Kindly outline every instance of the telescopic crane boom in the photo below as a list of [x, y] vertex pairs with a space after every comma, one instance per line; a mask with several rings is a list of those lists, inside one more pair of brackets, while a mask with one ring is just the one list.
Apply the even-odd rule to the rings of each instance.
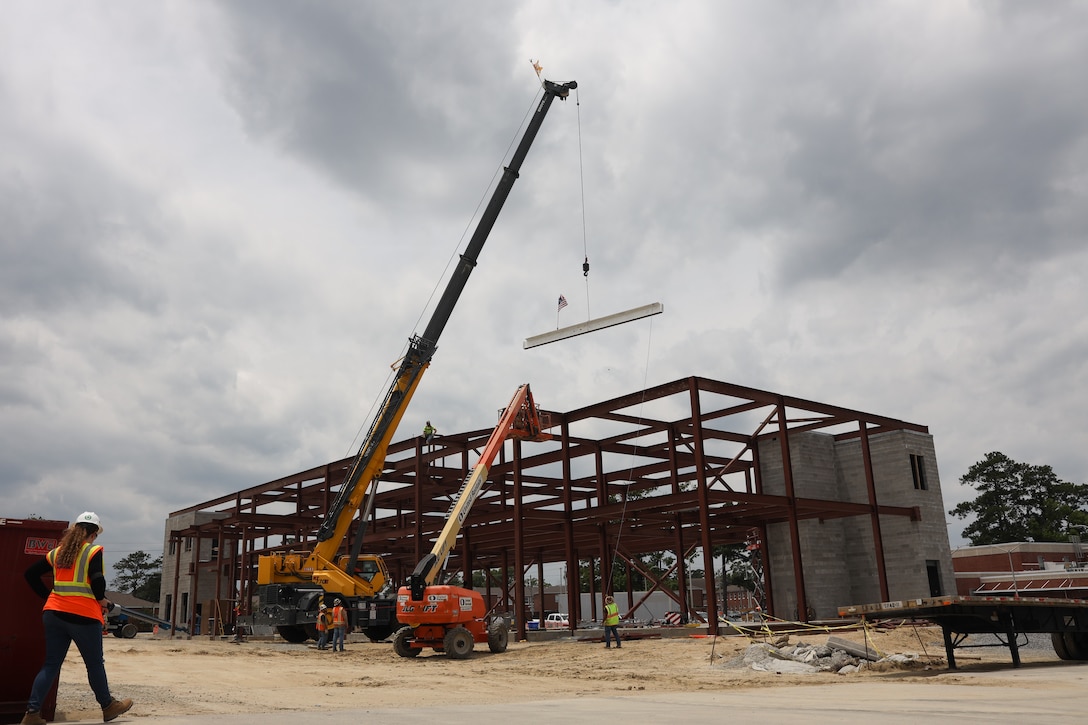
[[[516, 179], [525, 158], [555, 97], [564, 101], [578, 84], [574, 81], [559, 83], [543, 80], [543, 93], [519, 144], [505, 169], [422, 335], [414, 336], [350, 469], [346, 479], [317, 532], [317, 543], [309, 554], [283, 552], [258, 558], [259, 619], [275, 626], [285, 640], [299, 642], [316, 635], [316, 618], [319, 600], [333, 594], [345, 600], [356, 619], [352, 623], [364, 625], [371, 640], [382, 640], [396, 629], [392, 606], [382, 606], [380, 595], [390, 579], [383, 560], [374, 554], [361, 554], [363, 530], [376, 486], [372, 485], [382, 471], [389, 444], [436, 349], [440, 337]], [[352, 522], [361, 507], [360, 528], [349, 555], [337, 556]], [[365, 613], [367, 622], [357, 621]]]

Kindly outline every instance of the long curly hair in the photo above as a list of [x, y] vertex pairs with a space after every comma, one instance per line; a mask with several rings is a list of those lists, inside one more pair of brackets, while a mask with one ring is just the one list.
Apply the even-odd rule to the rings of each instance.
[[92, 525], [82, 523], [78, 523], [67, 528], [62, 536], [54, 563], [57, 568], [67, 569], [73, 566], [84, 544], [97, 533], [97, 528]]

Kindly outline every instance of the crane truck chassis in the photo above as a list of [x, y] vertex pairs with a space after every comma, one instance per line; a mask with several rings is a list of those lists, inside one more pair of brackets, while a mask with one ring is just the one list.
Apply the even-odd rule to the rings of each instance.
[[[1014, 667], [1020, 667], [1019, 636], [1028, 633], [1050, 634], [1055, 653], [1063, 660], [1088, 660], [1088, 600], [1072, 599], [993, 596], [948, 596], [839, 607], [839, 617], [856, 616], [869, 621], [904, 619], [931, 621], [941, 626], [949, 669], [956, 669], [955, 650], [961, 647], [1004, 646], [1009, 647]], [[964, 644], [970, 634], [994, 634], [1001, 644]]]
[[[578, 85], [574, 80], [562, 84], [543, 79], [543, 93], [510, 160], [504, 171], [422, 335], [414, 335], [342, 485], [316, 533], [317, 542], [311, 552], [284, 551], [258, 557], [258, 606], [253, 615], [254, 623], [273, 626], [285, 641], [300, 642], [317, 637], [316, 622], [319, 604], [326, 599], [340, 598], [349, 612], [349, 630], [361, 627], [372, 641], [382, 641], [399, 629], [388, 571], [380, 556], [362, 553], [366, 523], [377, 493], [377, 480], [383, 469], [388, 446], [433, 355], [442, 332], [518, 175], [522, 164], [554, 99], [565, 100]], [[338, 554], [357, 513], [359, 525], [348, 555]]]

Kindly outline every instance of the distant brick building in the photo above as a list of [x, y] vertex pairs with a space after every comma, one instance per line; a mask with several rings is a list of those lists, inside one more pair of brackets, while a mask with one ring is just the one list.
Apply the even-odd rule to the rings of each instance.
[[1010, 542], [1001, 544], [961, 547], [952, 552], [956, 581], [956, 590], [959, 595], [1022, 596], [1070, 598], [1088, 598], [1088, 567], [1081, 544], [1077, 542]]

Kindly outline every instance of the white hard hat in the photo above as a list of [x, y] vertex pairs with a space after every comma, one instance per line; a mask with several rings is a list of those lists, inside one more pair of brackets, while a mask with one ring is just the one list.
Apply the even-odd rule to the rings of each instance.
[[88, 511], [81, 514], [77, 517], [74, 523], [79, 524], [81, 523], [94, 525], [97, 529], [97, 533], [101, 534], [103, 530], [99, 517], [96, 513]]

